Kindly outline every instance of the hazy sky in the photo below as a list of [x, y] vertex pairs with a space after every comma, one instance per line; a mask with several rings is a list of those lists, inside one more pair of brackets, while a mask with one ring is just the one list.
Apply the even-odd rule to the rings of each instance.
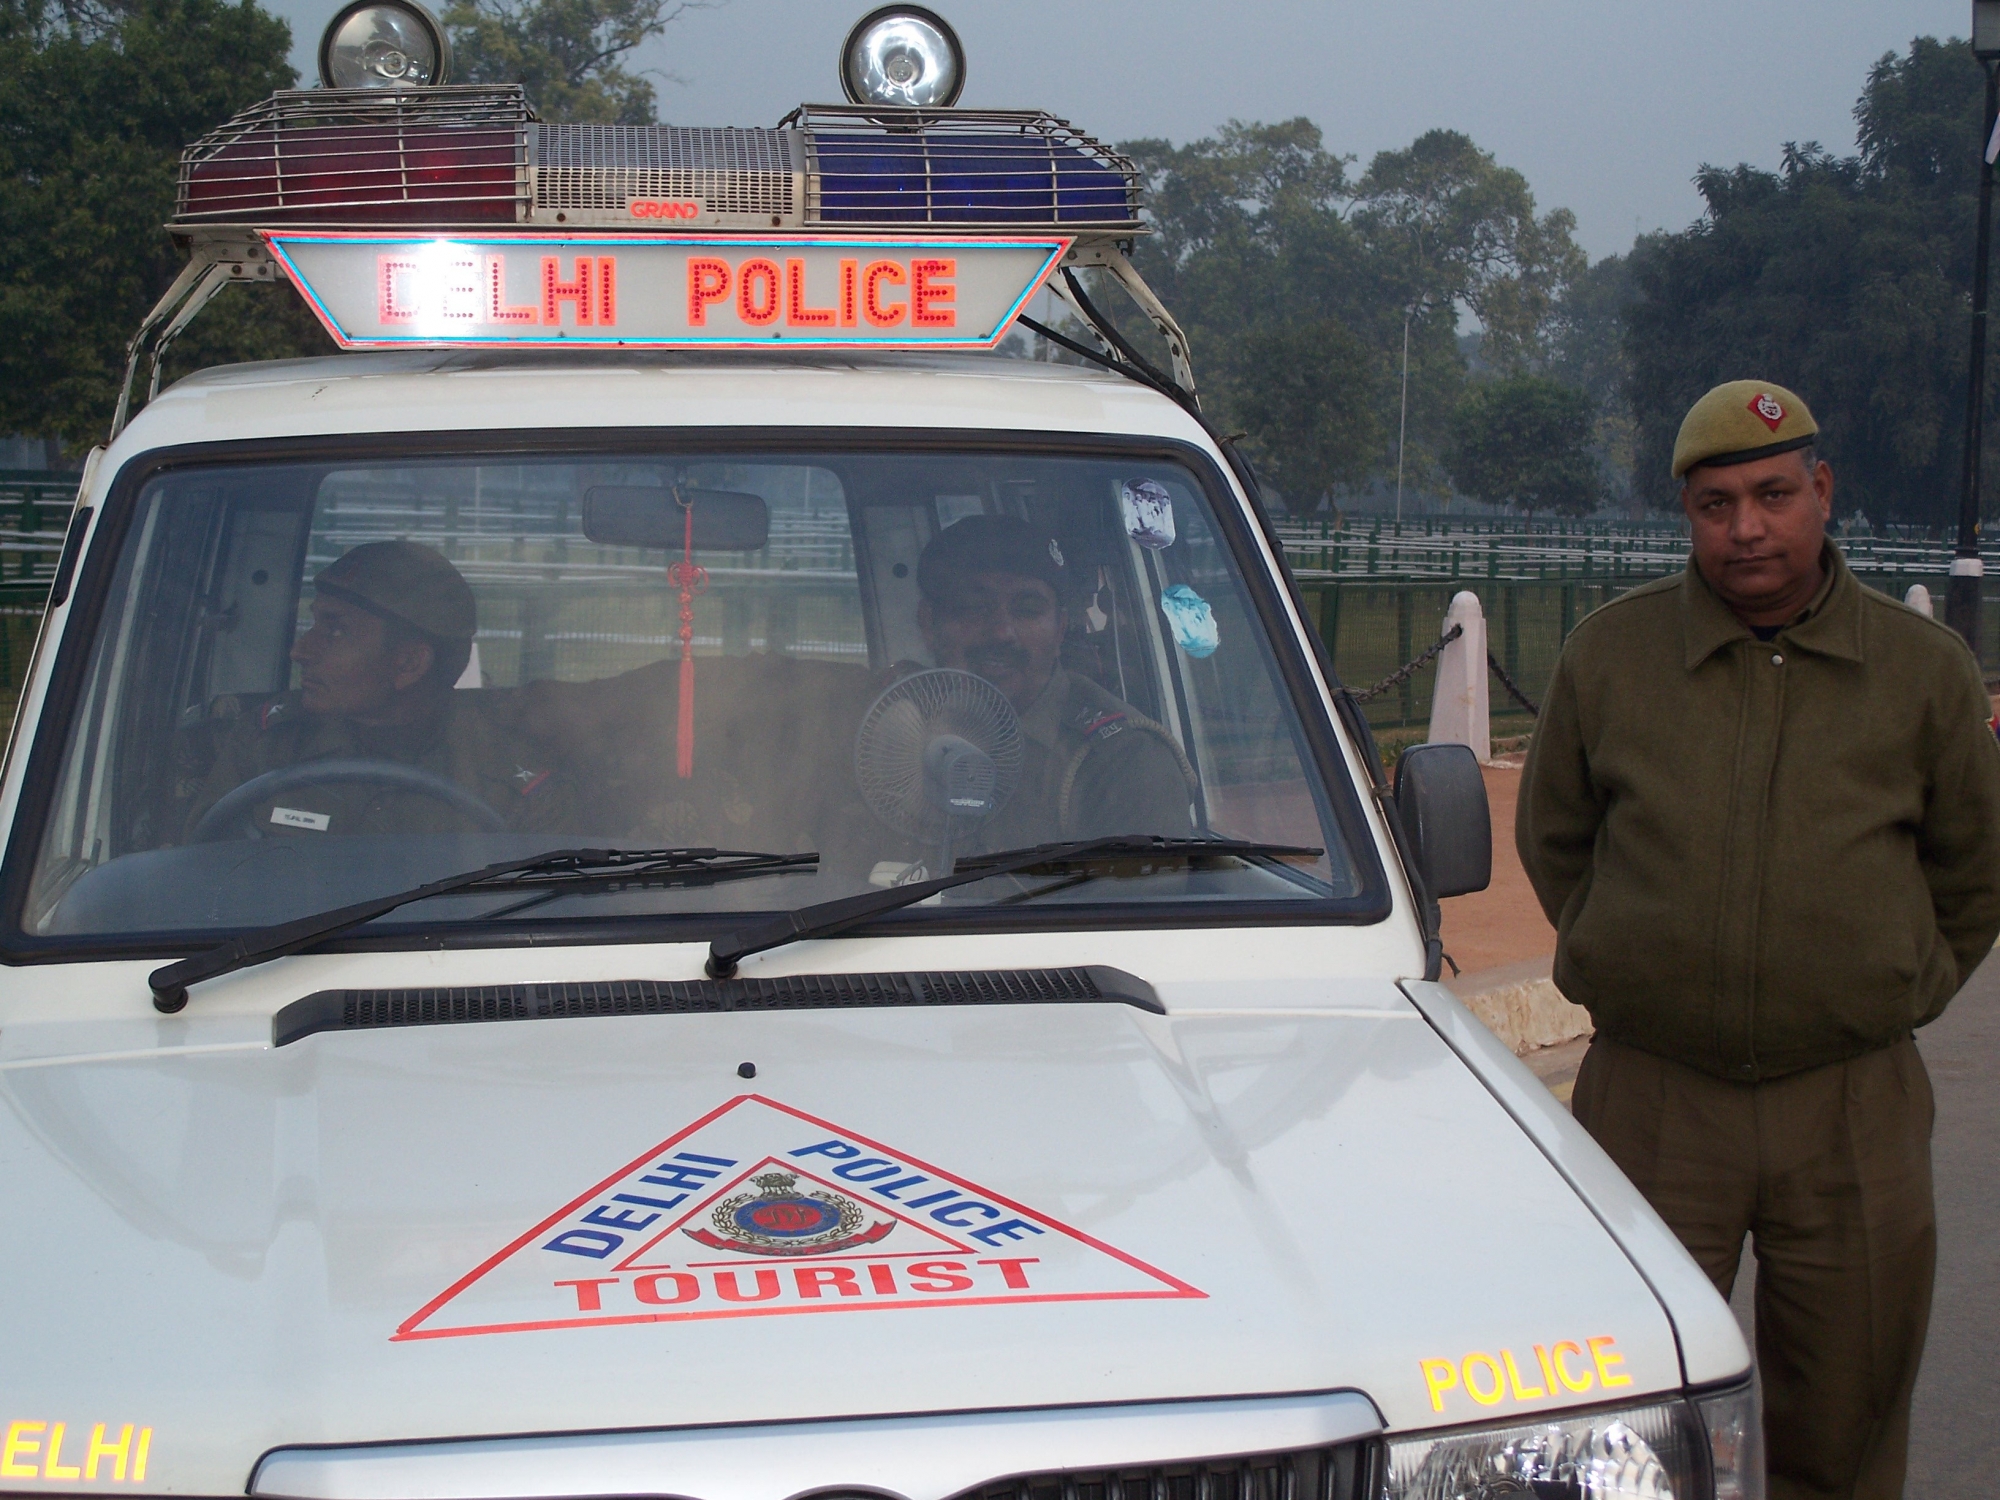
[[[1871, 63], [1918, 35], [1964, 35], [1969, 28], [1969, 0], [1448, 0], [1235, 0], [1223, 5], [1161, 0], [931, 0], [959, 31], [969, 54], [965, 105], [1046, 108], [1107, 141], [1159, 135], [1185, 143], [1231, 118], [1268, 121], [1305, 114], [1321, 126], [1330, 149], [1366, 159], [1434, 127], [1455, 127], [1528, 177], [1541, 207], [1570, 207], [1592, 258], [1626, 249], [1637, 230], [1685, 226], [1701, 208], [1689, 179], [1702, 162], [1776, 166], [1782, 142], [1814, 140], [1840, 152], [1853, 149], [1852, 108]], [[688, 11], [638, 57], [657, 73], [663, 118], [678, 124], [770, 125], [797, 102], [838, 100], [836, 53], [870, 0], [727, 0], [712, 8]], [[318, 33], [340, 0], [264, 0], [294, 23], [296, 65], [310, 78]]]

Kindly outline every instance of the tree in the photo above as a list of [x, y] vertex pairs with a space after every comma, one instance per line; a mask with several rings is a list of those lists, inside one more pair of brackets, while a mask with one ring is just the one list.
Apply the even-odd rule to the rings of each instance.
[[1189, 334], [1205, 399], [1223, 424], [1243, 430], [1262, 470], [1273, 475], [1292, 507], [1309, 511], [1327, 492], [1361, 487], [1394, 464], [1405, 318], [1408, 314], [1410, 389], [1407, 476], [1419, 488], [1442, 483], [1441, 452], [1466, 371], [1456, 340], [1461, 307], [1491, 320], [1502, 349], [1537, 347], [1555, 294], [1578, 262], [1566, 213], [1538, 217], [1523, 180], [1459, 136], [1434, 131], [1403, 153], [1383, 153], [1358, 182], [1309, 119], [1269, 124], [1232, 123], [1182, 148], [1155, 139], [1123, 145], [1144, 173], [1155, 233], [1138, 245], [1137, 263]]
[[1381, 349], [1388, 335], [1374, 298], [1354, 294], [1369, 280], [1364, 251], [1345, 220], [1346, 160], [1326, 151], [1316, 125], [1297, 119], [1272, 125], [1229, 122], [1214, 136], [1178, 148], [1156, 139], [1124, 145], [1147, 178], [1155, 234], [1139, 243], [1137, 264], [1190, 336], [1204, 400], [1220, 423], [1245, 432], [1250, 452], [1294, 510], [1309, 511], [1335, 486], [1360, 484], [1383, 463]]
[[442, 16], [452, 41], [455, 79], [462, 82], [519, 82], [543, 118], [556, 122], [650, 124], [657, 120], [657, 96], [652, 82], [624, 67], [620, 59], [690, 9], [701, 8], [701, 0], [453, 0]]
[[1328, 492], [1365, 483], [1379, 458], [1385, 434], [1374, 399], [1379, 380], [1375, 357], [1356, 335], [1336, 321], [1265, 324], [1243, 340], [1243, 363], [1257, 372], [1255, 401], [1245, 407], [1248, 434], [1263, 459], [1262, 470], [1294, 509], [1309, 510]]
[[1520, 172], [1503, 167], [1460, 132], [1433, 129], [1403, 151], [1378, 153], [1357, 188], [1359, 229], [1390, 259], [1405, 264], [1412, 309], [1462, 301], [1485, 329], [1481, 357], [1498, 366], [1513, 367], [1533, 357], [1563, 288], [1584, 270], [1587, 260], [1573, 242], [1574, 215], [1562, 208], [1538, 218], [1534, 197]]
[[1553, 309], [1546, 336], [1546, 351], [1537, 369], [1588, 396], [1593, 408], [1593, 450], [1617, 500], [1628, 501], [1633, 491], [1637, 433], [1630, 403], [1630, 365], [1625, 343], [1627, 315], [1636, 294], [1628, 259], [1609, 255], [1573, 279]]
[[[247, 0], [132, 0], [116, 9], [75, 5], [66, 14], [39, 0], [0, 0], [0, 339], [0, 431], [60, 438], [73, 451], [103, 437], [113, 411], [128, 338], [179, 271], [182, 262], [159, 227], [173, 215], [177, 156], [184, 146], [237, 110], [293, 82], [288, 25]], [[327, 345], [296, 298], [283, 288], [258, 289], [277, 315], [254, 319], [244, 288], [214, 304], [217, 317], [190, 330], [186, 352], [208, 360], [289, 354]]]
[[1981, 69], [1965, 43], [1918, 38], [1904, 55], [1887, 54], [1872, 67], [1856, 109], [1859, 152], [1838, 158], [1812, 143], [1786, 145], [1779, 171], [1704, 166], [1696, 177], [1706, 211], [1687, 231], [1642, 238], [1629, 257], [1635, 298], [1626, 315], [1639, 470], [1649, 502], [1670, 507], [1677, 492], [1667, 473], [1673, 437], [1688, 406], [1712, 385], [1731, 378], [1765, 378], [1800, 391], [1822, 426], [1824, 450], [1840, 477], [1842, 508], [1858, 503], [1873, 519], [1937, 522], [1948, 516], [1956, 495], [1965, 397], [1966, 350], [1983, 94]]
[[1448, 461], [1453, 482], [1463, 492], [1487, 504], [1507, 504], [1529, 513], [1546, 510], [1573, 516], [1589, 515], [1603, 497], [1602, 475], [1590, 449], [1594, 427], [1594, 405], [1585, 393], [1544, 375], [1514, 375], [1477, 384], [1469, 389], [1454, 414]]

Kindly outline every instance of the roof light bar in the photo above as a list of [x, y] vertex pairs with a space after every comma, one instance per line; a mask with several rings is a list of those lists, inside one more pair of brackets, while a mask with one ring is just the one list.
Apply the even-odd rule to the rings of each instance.
[[450, 86], [421, 90], [292, 91], [253, 107], [196, 143], [183, 155], [176, 231], [186, 237], [204, 226], [370, 228], [397, 224], [448, 229], [507, 225], [569, 232], [581, 227], [655, 231], [846, 232], [996, 229], [1128, 236], [1142, 231], [1138, 175], [1130, 162], [1058, 118], [1038, 111], [890, 110], [867, 106], [803, 106], [774, 129], [697, 129], [663, 126], [553, 125], [537, 121], [518, 86]]
[[485, 345], [993, 347], [1042, 288], [1072, 304], [1110, 347], [1124, 347], [1069, 275], [1072, 267], [1098, 267], [1122, 285], [1166, 341], [1175, 382], [1193, 393], [1184, 335], [1129, 261], [1130, 238], [1144, 231], [1140, 175], [1131, 161], [1047, 112], [953, 109], [965, 79], [964, 51], [948, 24], [921, 6], [890, 5], [863, 18], [846, 40], [841, 71], [850, 105], [803, 105], [770, 130], [543, 123], [518, 85], [449, 85], [449, 42], [421, 0], [349, 0], [321, 40], [322, 90], [280, 92], [207, 134], [183, 152], [173, 236], [191, 260], [131, 343], [113, 435], [123, 426], [142, 361], [150, 354], [155, 388], [163, 350], [212, 295], [231, 282], [289, 278], [344, 348]]

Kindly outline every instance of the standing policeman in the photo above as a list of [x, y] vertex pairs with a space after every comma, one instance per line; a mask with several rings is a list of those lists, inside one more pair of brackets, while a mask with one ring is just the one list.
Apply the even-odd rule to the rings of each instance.
[[1585, 619], [1564, 646], [1527, 761], [1516, 824], [1519, 855], [1559, 938], [1554, 977], [1565, 995], [1590, 1009], [1597, 1031], [1575, 1086], [1573, 1111], [1728, 1296], [1747, 1232], [1757, 1253], [1756, 1326], [1772, 1499], [1901, 1495], [1911, 1396], [1926, 1335], [1936, 1255], [1929, 1151], [1933, 1097], [1911, 1033], [1938, 1016], [2000, 934], [2000, 756], [1978, 667], [1956, 635], [1857, 581], [1825, 534], [1834, 486], [1806, 403], [1777, 385], [1739, 380], [1713, 389], [1687, 413], [1673, 455], [1693, 544], [1686, 572], [1634, 590]]

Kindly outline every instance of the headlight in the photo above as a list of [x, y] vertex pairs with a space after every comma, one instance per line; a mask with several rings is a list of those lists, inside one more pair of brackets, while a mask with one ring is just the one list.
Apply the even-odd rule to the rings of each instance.
[[1384, 1500], [1488, 1500], [1532, 1496], [1539, 1500], [1763, 1500], [1764, 1490], [1755, 1396], [1748, 1385], [1712, 1397], [1551, 1417], [1543, 1421], [1447, 1433], [1418, 1435], [1391, 1442]]
[[1695, 1400], [1709, 1445], [1716, 1500], [1765, 1500], [1765, 1475], [1760, 1412], [1755, 1387], [1750, 1383]]
[[322, 86], [334, 88], [413, 88], [445, 83], [451, 70], [448, 39], [435, 17], [417, 0], [354, 0], [337, 13], [323, 34], [318, 56]]
[[962, 91], [965, 73], [964, 51], [953, 29], [937, 14], [916, 5], [891, 5], [865, 15], [851, 31], [842, 50], [841, 79], [846, 96], [852, 103], [941, 108], [952, 106]]

